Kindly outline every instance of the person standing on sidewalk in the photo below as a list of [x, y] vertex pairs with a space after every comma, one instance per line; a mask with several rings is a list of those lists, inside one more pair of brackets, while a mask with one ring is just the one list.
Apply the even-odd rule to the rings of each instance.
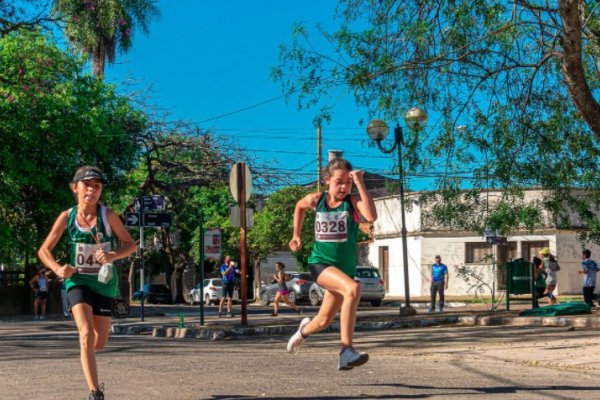
[[[46, 275], [46, 268], [42, 266], [38, 269], [38, 273], [30, 280], [29, 284], [34, 292], [34, 320], [46, 320], [46, 310], [48, 295], [48, 279]], [[38, 314], [38, 311], [41, 307], [41, 314]]]
[[[60, 278], [64, 279], [73, 317], [76, 323], [79, 335], [81, 364], [89, 390], [88, 400], [104, 400], [104, 387], [99, 382], [95, 352], [103, 350], [108, 340], [114, 299], [118, 296], [118, 280], [113, 261], [126, 257], [135, 252], [137, 247], [135, 242], [115, 212], [103, 205], [99, 204], [104, 182], [102, 171], [98, 167], [84, 166], [77, 169], [70, 186], [78, 204], [60, 214], [38, 252], [39, 259]], [[60, 265], [51, 253], [66, 230], [69, 248], [69, 264]], [[113, 250], [111, 245], [114, 235], [121, 243], [120, 249]], [[61, 370], [61, 376], [72, 377], [72, 374]]]
[[[295, 253], [302, 248], [301, 232], [306, 210], [316, 210], [314, 226], [315, 243], [308, 260], [310, 270], [315, 282], [326, 290], [320, 309], [316, 317], [303, 319], [297, 331], [288, 342], [286, 351], [296, 354], [305, 339], [310, 335], [325, 329], [340, 310], [340, 328], [341, 338], [338, 370], [348, 370], [366, 363], [369, 357], [367, 353], [356, 351], [353, 347], [353, 338], [356, 321], [357, 306], [360, 300], [360, 285], [353, 279], [356, 272], [356, 247], [359, 219], [359, 213], [369, 222], [375, 221], [377, 217], [375, 206], [363, 180], [364, 171], [354, 170], [349, 162], [339, 157], [330, 161], [325, 170], [325, 180], [329, 191], [308, 194], [296, 203], [293, 220], [293, 236], [288, 246]], [[352, 193], [352, 184], [356, 185], [357, 193]]]
[[441, 256], [436, 254], [435, 258], [435, 262], [432, 266], [431, 275], [431, 284], [430, 289], [431, 301], [431, 305], [428, 311], [431, 313], [435, 310], [436, 296], [439, 292], [439, 305], [438, 309], [439, 313], [443, 313], [444, 303], [444, 292], [448, 285], [449, 278], [448, 269], [446, 265], [441, 262]]
[[272, 316], [278, 316], [279, 308], [279, 303], [282, 299], [285, 304], [294, 309], [298, 314], [302, 314], [302, 309], [290, 301], [288, 296], [290, 292], [286, 282], [290, 277], [284, 272], [285, 268], [285, 264], [281, 262], [276, 262], [275, 266], [276, 274], [272, 277], [277, 281], [278, 289], [274, 301], [274, 310]]
[[583, 281], [583, 294], [584, 300], [590, 307], [594, 307], [593, 298], [594, 300], [594, 292], [596, 283], [596, 279], [598, 268], [598, 266], [596, 262], [590, 258], [591, 256], [591, 252], [588, 248], [582, 251], [582, 261], [581, 263], [582, 269], [578, 271], [580, 274], [584, 274]]
[[555, 257], [550, 252], [549, 248], [545, 248], [540, 251], [540, 255], [542, 256], [542, 267], [547, 274], [546, 281], [546, 290], [544, 295], [548, 297], [548, 300], [551, 305], [558, 304], [558, 299], [554, 296], [553, 292], [556, 288], [557, 284], [557, 272], [561, 269]]
[[223, 263], [220, 267], [220, 272], [222, 276], [222, 294], [219, 305], [218, 315], [219, 319], [222, 315], [222, 311], [224, 304], [226, 298], [227, 300], [227, 310], [230, 317], [234, 316], [232, 309], [233, 295], [235, 287], [236, 274], [235, 265], [234, 261], [231, 260], [230, 256], [226, 256]]
[[533, 295], [533, 308], [539, 308], [539, 299], [543, 297], [546, 289], [546, 283], [545, 281], [547, 276], [546, 272], [542, 269], [542, 259], [534, 255], [533, 260], [533, 267], [534, 289], [535, 291]]

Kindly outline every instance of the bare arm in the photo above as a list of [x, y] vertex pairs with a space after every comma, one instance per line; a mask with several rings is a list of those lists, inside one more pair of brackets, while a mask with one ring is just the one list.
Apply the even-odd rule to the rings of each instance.
[[73, 275], [74, 271], [74, 267], [67, 265], [61, 266], [53, 256], [52, 251], [60, 239], [67, 225], [68, 217], [68, 211], [63, 211], [58, 217], [47, 237], [38, 251], [38, 256], [41, 261], [60, 278], [67, 278]]
[[354, 194], [351, 199], [354, 207], [368, 222], [374, 222], [377, 218], [377, 213], [374, 202], [367, 190], [363, 180], [364, 175], [364, 171], [356, 170], [351, 172], [350, 174], [358, 191], [358, 194]]
[[117, 237], [121, 243], [121, 247], [117, 250], [106, 253], [102, 251], [98, 251], [96, 254], [96, 259], [101, 263], [110, 263], [116, 260], [124, 258], [135, 252], [138, 247], [132, 237], [114, 211], [107, 209], [107, 218], [110, 225], [111, 229]]
[[293, 235], [292, 239], [289, 243], [290, 249], [294, 252], [298, 251], [301, 247], [301, 235], [304, 217], [307, 209], [315, 209], [319, 198], [322, 193], [318, 192], [316, 193], [312, 193], [307, 195], [301, 199], [296, 203], [293, 220]]
[[29, 282], [29, 284], [31, 288], [32, 289], [36, 290], [35, 286], [33, 285], [37, 282], [38, 278], [38, 275], [35, 275]]

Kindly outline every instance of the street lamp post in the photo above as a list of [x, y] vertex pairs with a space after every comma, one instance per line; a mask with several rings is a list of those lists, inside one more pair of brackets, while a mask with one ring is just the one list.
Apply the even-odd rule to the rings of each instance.
[[[416, 315], [415, 309], [411, 307], [410, 301], [409, 272], [407, 242], [407, 233], [405, 217], [404, 192], [403, 173], [402, 146], [404, 145], [402, 128], [398, 123], [394, 130], [394, 143], [391, 149], [384, 148], [381, 143], [389, 133], [389, 129], [386, 122], [379, 119], [374, 119], [368, 124], [367, 131], [370, 138], [376, 142], [380, 150], [387, 154], [391, 153], [397, 148], [398, 160], [399, 188], [401, 212], [401, 227], [404, 280], [405, 306], [400, 308], [400, 315]], [[427, 114], [424, 110], [417, 108], [412, 108], [405, 116], [406, 123], [409, 128], [418, 131], [427, 123]]]

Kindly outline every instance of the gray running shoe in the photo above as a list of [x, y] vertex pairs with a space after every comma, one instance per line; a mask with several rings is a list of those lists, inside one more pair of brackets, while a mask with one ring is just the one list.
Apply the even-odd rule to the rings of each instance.
[[360, 366], [364, 364], [368, 361], [369, 357], [368, 353], [358, 352], [351, 348], [346, 348], [340, 353], [338, 366], [338, 370], [349, 370], [357, 366]]

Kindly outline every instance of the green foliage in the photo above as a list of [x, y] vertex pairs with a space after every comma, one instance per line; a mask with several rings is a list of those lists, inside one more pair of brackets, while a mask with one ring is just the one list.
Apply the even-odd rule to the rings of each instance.
[[[358, 106], [368, 111], [370, 117], [399, 121], [410, 107], [419, 106], [427, 108], [431, 121], [422, 133], [405, 130], [404, 166], [408, 174], [425, 174], [436, 178], [436, 193], [423, 195], [421, 204], [429, 203], [429, 218], [442, 225], [476, 231], [492, 224], [504, 232], [540, 227], [542, 212], [550, 211], [552, 219], [562, 228], [573, 222], [570, 213], [575, 213], [583, 225], [584, 238], [600, 242], [599, 218], [597, 212], [600, 207], [599, 133], [594, 134], [575, 107], [574, 94], [569, 88], [564, 64], [565, 50], [557, 39], [565, 34], [555, 5], [537, 7], [537, 3], [472, 0], [433, 2], [418, 0], [343, 0], [336, 11], [339, 28], [332, 33], [316, 28], [321, 40], [315, 39], [307, 26], [296, 27], [290, 43], [280, 47], [280, 62], [273, 70], [272, 78], [280, 83], [285, 93], [298, 99], [299, 107], [314, 107], [324, 111], [342, 94], [350, 93]], [[587, 86], [597, 98], [600, 79], [597, 60], [600, 55], [600, 8], [588, 5], [580, 9], [585, 13], [583, 61]], [[527, 207], [522, 201], [522, 188], [545, 188], [544, 200]], [[482, 202], [480, 197], [490, 189], [498, 189], [504, 194], [493, 204]], [[597, 109], [597, 101], [592, 98], [591, 105]], [[578, 7], [579, 2], [572, 2], [570, 7]]]
[[[256, 258], [265, 258], [270, 252], [289, 248], [288, 244], [292, 237], [293, 229], [293, 218], [296, 202], [309, 193], [310, 189], [299, 186], [290, 186], [273, 193], [266, 200], [264, 208], [255, 215], [255, 223], [248, 236], [249, 247]], [[313, 225], [309, 222], [315, 215], [310, 209], [305, 216], [302, 232], [302, 247], [299, 252], [293, 253], [297, 260], [300, 270], [304, 270], [308, 265], [307, 261], [314, 241]]]
[[16, 254], [33, 254], [60, 211], [73, 204], [73, 197], [67, 185], [77, 167], [86, 164], [97, 165], [104, 170], [110, 183], [105, 189], [108, 197], [116, 187], [122, 174], [134, 165], [138, 152], [136, 137], [145, 127], [145, 116], [133, 108], [125, 98], [117, 95], [113, 87], [82, 73], [82, 61], [63, 52], [40, 32], [17, 31], [0, 38], [0, 227], [0, 259], [14, 258]]

